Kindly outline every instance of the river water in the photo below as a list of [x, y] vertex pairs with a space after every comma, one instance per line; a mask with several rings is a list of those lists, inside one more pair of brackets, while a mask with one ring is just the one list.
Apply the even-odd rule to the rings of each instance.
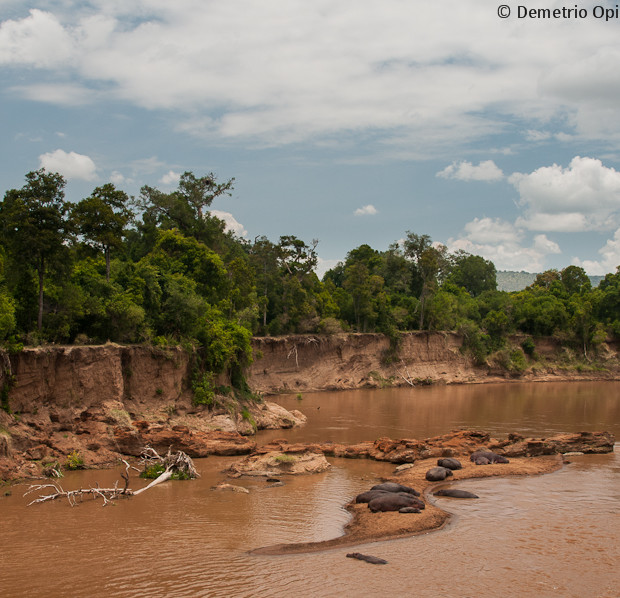
[[[313, 597], [414, 595], [418, 597], [620, 597], [620, 445], [611, 455], [577, 456], [559, 472], [530, 478], [467, 480], [457, 486], [477, 492], [479, 501], [436, 500], [456, 517], [446, 529], [416, 537], [295, 556], [259, 556], [247, 554], [252, 548], [279, 543], [323, 540], [340, 535], [349, 517], [343, 506], [356, 494], [394, 470], [392, 465], [361, 460], [331, 459], [332, 470], [320, 475], [286, 479], [284, 487], [268, 488], [264, 480], [236, 480], [251, 493], [212, 492], [209, 488], [225, 478], [221, 472], [234, 458], [209, 458], [195, 462], [202, 477], [196, 481], [168, 482], [132, 499], [120, 500], [104, 509], [100, 502], [88, 500], [73, 509], [65, 501], [28, 506], [22, 485], [10, 488], [11, 495], [0, 497], [0, 597], [146, 596], [153, 597]], [[426, 438], [461, 427], [481, 429], [501, 437], [512, 431], [538, 436], [561, 432], [609, 430], [620, 440], [620, 382], [520, 384], [369, 390], [276, 397], [284, 407], [300, 409], [310, 417], [302, 429], [259, 433], [259, 443], [277, 437], [303, 441], [324, 440], [351, 442], [386, 437]], [[69, 473], [60, 483], [70, 489], [97, 483], [104, 487], [121, 478], [116, 470]], [[352, 549], [384, 558], [389, 564], [376, 566], [344, 557]]]

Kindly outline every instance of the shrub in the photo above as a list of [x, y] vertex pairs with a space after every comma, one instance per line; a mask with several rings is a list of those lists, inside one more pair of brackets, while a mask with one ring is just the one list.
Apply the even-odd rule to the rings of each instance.
[[84, 461], [82, 456], [79, 451], [75, 450], [66, 457], [65, 467], [70, 470], [76, 470], [84, 468]]

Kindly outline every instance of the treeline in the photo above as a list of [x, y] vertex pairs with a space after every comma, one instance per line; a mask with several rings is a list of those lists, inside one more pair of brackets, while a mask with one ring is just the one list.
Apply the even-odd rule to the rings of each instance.
[[294, 236], [282, 236], [276, 243], [262, 236], [250, 242], [225, 231], [225, 223], [208, 212], [214, 198], [230, 194], [235, 179], [220, 183], [212, 173], [200, 178], [188, 171], [181, 176], [177, 189], [169, 193], [145, 185], [136, 199], [109, 183], [96, 188], [90, 196], [75, 204], [65, 201], [63, 176], [41, 170], [28, 173], [23, 188], [7, 190], [0, 206], [0, 340], [9, 346], [43, 343], [98, 343], [107, 341], [161, 345], [186, 343], [201, 347], [208, 371], [236, 370], [250, 361], [250, 336], [296, 333], [384, 332], [397, 344], [401, 330], [456, 330], [463, 333], [471, 350], [481, 360], [502, 346], [508, 334], [518, 331], [531, 335], [559, 335], [586, 353], [609, 335], [620, 336], [620, 270], [607, 276], [595, 290], [581, 267], [569, 266], [560, 272], [552, 270], [539, 275], [533, 285], [518, 293], [497, 292], [495, 265], [481, 257], [461, 252], [450, 254], [428, 236], [408, 232], [404, 240], [380, 252], [365, 244], [350, 251], [346, 258], [320, 280], [315, 273], [317, 240], [308, 244]]

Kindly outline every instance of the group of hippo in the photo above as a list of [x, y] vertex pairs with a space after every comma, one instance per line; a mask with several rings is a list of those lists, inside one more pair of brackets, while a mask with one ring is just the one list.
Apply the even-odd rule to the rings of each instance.
[[[387, 482], [374, 486], [369, 490], [356, 496], [355, 503], [368, 503], [368, 508], [373, 512], [397, 511], [401, 513], [419, 513], [426, 507], [419, 492], [410, 487], [392, 482]], [[437, 466], [430, 469], [425, 473], [426, 480], [433, 482], [442, 481], [453, 475], [452, 471], [462, 469], [462, 463], [456, 458], [442, 458], [437, 461]], [[470, 460], [477, 465], [483, 465], [497, 463], [509, 463], [508, 459], [499, 454], [488, 451], [476, 451], [470, 456]], [[433, 494], [437, 496], [444, 496], [456, 498], [479, 498], [476, 494], [467, 491], [456, 489], [440, 489]]]

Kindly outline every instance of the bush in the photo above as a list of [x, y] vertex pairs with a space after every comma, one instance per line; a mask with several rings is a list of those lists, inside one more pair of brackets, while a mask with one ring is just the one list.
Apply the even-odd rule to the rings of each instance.
[[70, 470], [76, 470], [84, 468], [84, 461], [82, 456], [79, 451], [75, 450], [66, 457], [65, 467]]
[[535, 344], [532, 338], [528, 337], [521, 343], [521, 347], [524, 353], [530, 357], [535, 358]]
[[192, 403], [196, 406], [201, 405], [212, 407], [215, 403], [215, 390], [213, 384], [213, 378], [214, 376], [212, 372], [207, 372], [197, 376], [196, 377], [192, 385], [193, 395]]

